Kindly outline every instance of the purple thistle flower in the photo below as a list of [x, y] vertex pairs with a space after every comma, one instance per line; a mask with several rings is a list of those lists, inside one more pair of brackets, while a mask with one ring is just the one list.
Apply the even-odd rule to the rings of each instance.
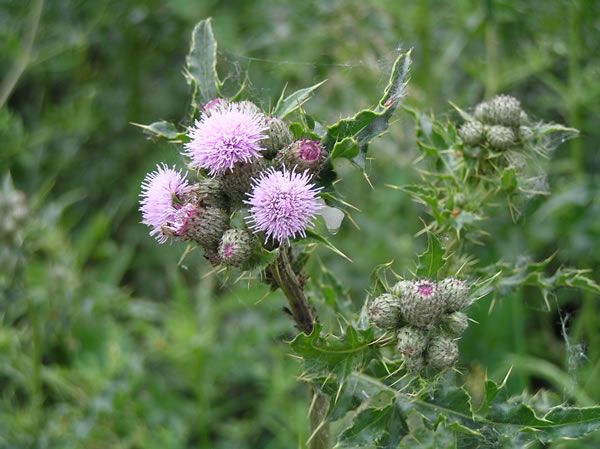
[[191, 159], [191, 166], [208, 170], [209, 176], [220, 175], [229, 170], [231, 171], [235, 163], [249, 162], [253, 159], [261, 157], [260, 153], [263, 149], [259, 145], [260, 141], [266, 137], [266, 129], [264, 116], [256, 106], [249, 102], [230, 103], [220, 102], [211, 106], [209, 114], [204, 114], [201, 119], [196, 121], [189, 134], [191, 141], [185, 144], [185, 149], [183, 154]]
[[140, 204], [140, 208], [143, 218], [142, 223], [151, 227], [152, 229], [149, 234], [157, 239], [160, 244], [166, 242], [170, 234], [164, 232], [163, 227], [169, 223], [181, 221], [179, 210], [182, 206], [174, 204], [174, 200], [179, 200], [192, 189], [186, 179], [187, 174], [182, 176], [181, 171], [176, 171], [174, 166], [170, 169], [164, 162], [161, 166], [157, 164], [157, 170], [147, 174], [141, 186], [142, 190]]
[[254, 188], [245, 203], [250, 206], [250, 215], [247, 220], [251, 223], [250, 228], [256, 233], [262, 231], [266, 233], [266, 242], [270, 237], [280, 242], [288, 242], [298, 234], [305, 238], [305, 229], [310, 226], [315, 215], [322, 207], [317, 198], [320, 188], [316, 188], [311, 182], [311, 178], [307, 171], [300, 174], [285, 168], [281, 171], [277, 171], [272, 168], [261, 174], [259, 178], [254, 180]]

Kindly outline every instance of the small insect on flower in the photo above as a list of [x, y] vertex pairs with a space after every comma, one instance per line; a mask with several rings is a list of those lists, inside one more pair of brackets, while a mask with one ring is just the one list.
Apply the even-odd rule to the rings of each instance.
[[250, 216], [247, 218], [254, 233], [266, 232], [266, 242], [270, 237], [279, 242], [285, 242], [289, 244], [289, 240], [297, 235], [306, 236], [305, 230], [311, 225], [315, 215], [322, 207], [317, 198], [320, 189], [310, 182], [311, 178], [308, 172], [300, 173], [285, 169], [278, 171], [271, 168], [261, 174], [259, 178], [255, 179], [253, 189], [245, 203], [250, 206]]
[[260, 145], [261, 140], [265, 139], [267, 127], [263, 113], [252, 103], [245, 101], [241, 102], [219, 102], [212, 105], [209, 113], [203, 115], [200, 120], [196, 120], [194, 127], [190, 131], [190, 142], [186, 143], [183, 154], [192, 160], [190, 166], [207, 170], [210, 176], [221, 175], [227, 171], [231, 171], [236, 163], [246, 163], [256, 158], [260, 158], [262, 149]]
[[167, 223], [175, 221], [182, 202], [183, 197], [190, 192], [191, 188], [186, 179], [187, 174], [182, 175], [181, 170], [176, 171], [175, 167], [170, 168], [164, 163], [161, 165], [157, 165], [157, 170], [148, 173], [141, 185], [141, 192], [140, 209], [143, 218], [142, 223], [151, 227], [152, 229], [149, 234], [157, 239], [160, 244], [166, 242], [170, 234], [163, 231], [163, 228]]

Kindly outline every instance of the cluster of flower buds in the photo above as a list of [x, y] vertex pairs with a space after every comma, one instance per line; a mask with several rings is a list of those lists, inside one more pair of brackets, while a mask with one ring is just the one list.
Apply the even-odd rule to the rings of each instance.
[[438, 282], [427, 280], [402, 280], [395, 284], [389, 293], [385, 293], [375, 298], [368, 308], [368, 317], [371, 324], [383, 329], [397, 332], [397, 348], [404, 362], [404, 366], [409, 372], [420, 375], [425, 373], [427, 367], [434, 371], [442, 371], [453, 367], [458, 360], [459, 352], [456, 340], [468, 327], [468, 319], [464, 311], [472, 302], [469, 293], [469, 288], [466, 282], [455, 278], [447, 278]]
[[498, 95], [489, 101], [478, 104], [474, 110], [473, 119], [465, 122], [458, 130], [459, 135], [465, 144], [472, 146], [484, 146], [497, 151], [503, 151], [531, 139], [534, 134], [532, 129], [529, 125], [529, 120], [527, 115], [522, 109], [518, 100], [512, 96], [504, 95]]
[[[198, 242], [204, 249], [206, 258], [214, 265], [242, 267], [251, 256], [254, 246], [260, 244], [260, 239], [255, 239], [252, 234], [261, 234], [265, 243], [271, 238], [276, 244], [287, 243], [298, 235], [303, 236], [322, 204], [318, 199], [319, 188], [313, 182], [325, 162], [325, 151], [320, 142], [306, 139], [295, 140], [286, 123], [275, 117], [269, 117], [254, 104], [248, 101], [232, 102], [222, 99], [214, 99], [204, 106], [200, 117], [189, 130], [189, 139], [181, 152], [189, 161], [188, 167], [201, 175], [202, 179], [195, 184], [188, 181], [188, 174], [162, 164], [144, 178], [140, 200], [143, 223], [151, 227], [150, 233], [162, 244], [172, 237], [178, 240], [190, 240]], [[246, 226], [235, 228], [230, 227], [230, 216], [240, 209], [249, 209], [245, 214]]]

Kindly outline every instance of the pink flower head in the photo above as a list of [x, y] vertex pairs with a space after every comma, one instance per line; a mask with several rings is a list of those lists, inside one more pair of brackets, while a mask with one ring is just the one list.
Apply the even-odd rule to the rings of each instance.
[[157, 165], [157, 170], [147, 174], [141, 186], [142, 190], [140, 204], [140, 208], [143, 218], [142, 222], [152, 228], [149, 234], [156, 237], [159, 243], [165, 243], [170, 235], [162, 229], [166, 224], [180, 221], [178, 212], [181, 206], [173, 201], [179, 200], [192, 189], [186, 179], [187, 174], [182, 176], [181, 171], [176, 171], [175, 167], [170, 168], [164, 163], [161, 165]]
[[183, 154], [191, 159], [191, 166], [206, 169], [210, 176], [219, 175], [228, 170], [232, 170], [235, 163], [248, 162], [255, 158], [261, 157], [260, 153], [262, 149], [259, 144], [266, 136], [266, 128], [263, 114], [254, 104], [245, 101], [236, 103], [219, 102], [210, 106], [210, 114], [204, 114], [201, 119], [196, 121], [189, 134], [191, 141], [185, 144], [185, 149]]
[[310, 182], [311, 178], [307, 171], [300, 174], [285, 168], [281, 171], [277, 171], [272, 168], [261, 174], [259, 178], [254, 180], [254, 187], [248, 200], [244, 202], [250, 206], [250, 215], [247, 220], [251, 223], [250, 228], [256, 233], [262, 231], [266, 233], [266, 241], [271, 237], [280, 242], [286, 241], [289, 245], [289, 240], [298, 234], [305, 238], [305, 229], [311, 225], [316, 213], [321, 209], [322, 205], [318, 202], [317, 195], [320, 189]]

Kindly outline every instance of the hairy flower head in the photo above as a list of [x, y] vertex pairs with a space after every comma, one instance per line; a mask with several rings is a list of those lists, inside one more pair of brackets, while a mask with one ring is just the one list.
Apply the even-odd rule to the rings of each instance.
[[304, 237], [306, 228], [310, 226], [315, 215], [322, 207], [316, 198], [320, 188], [315, 187], [308, 172], [300, 173], [285, 169], [278, 171], [271, 169], [263, 172], [259, 178], [254, 180], [254, 186], [248, 200], [243, 201], [250, 206], [250, 215], [248, 219], [254, 232], [266, 232], [266, 241], [271, 237], [280, 242], [288, 242], [298, 234]]
[[158, 165], [156, 170], [147, 174], [141, 185], [141, 192], [140, 209], [143, 218], [142, 222], [152, 228], [150, 235], [155, 236], [159, 243], [165, 243], [169, 235], [164, 233], [162, 228], [166, 223], [177, 221], [178, 212], [181, 207], [175, 201], [180, 200], [189, 192], [191, 188], [186, 179], [187, 174], [182, 176], [181, 170], [176, 171], [175, 167], [171, 168], [164, 164]]
[[196, 120], [194, 127], [190, 131], [190, 142], [186, 143], [183, 154], [191, 159], [191, 166], [208, 170], [209, 176], [220, 175], [233, 168], [236, 163], [249, 162], [255, 158], [261, 157], [260, 141], [266, 137], [266, 129], [264, 116], [254, 104], [246, 102], [220, 102], [211, 106], [209, 114], [204, 114], [200, 120]]

